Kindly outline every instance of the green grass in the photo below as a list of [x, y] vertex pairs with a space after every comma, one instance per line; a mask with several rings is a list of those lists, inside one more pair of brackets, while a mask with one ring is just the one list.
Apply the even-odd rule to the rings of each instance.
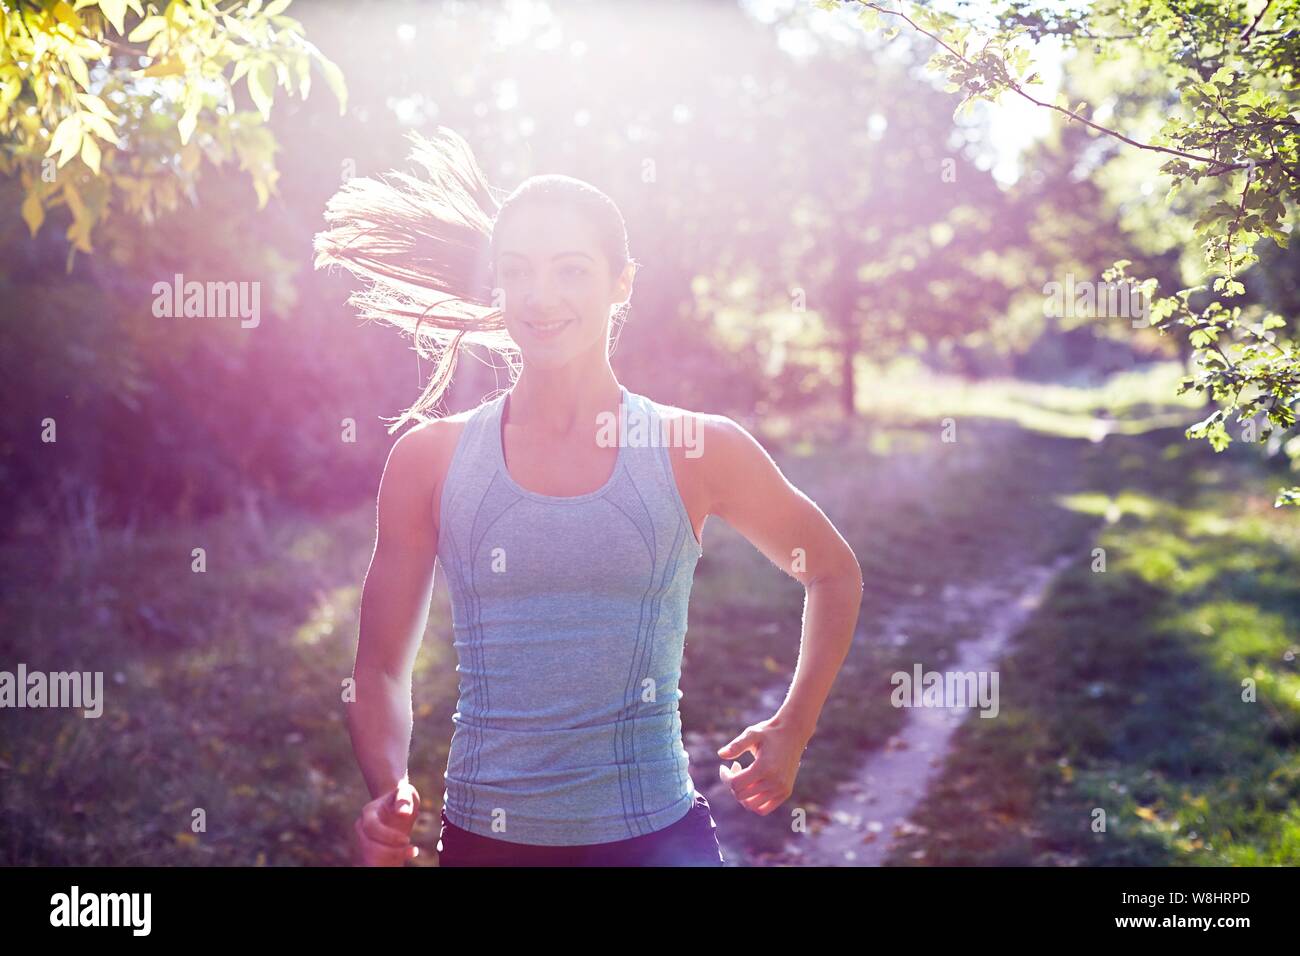
[[895, 421], [910, 419], [936, 420], [944, 416], [996, 419], [1014, 422], [1024, 429], [1064, 437], [1097, 440], [1103, 421], [1107, 429], [1126, 434], [1136, 434], [1151, 429], [1195, 422], [1201, 402], [1199, 392], [1176, 396], [1179, 379], [1186, 375], [1178, 363], [1166, 362], [1138, 371], [1114, 374], [1104, 384], [1088, 389], [1007, 379], [996, 379], [971, 382], [949, 377], [924, 376], [902, 367], [869, 379], [860, 389], [859, 402], [865, 414]]
[[[1300, 523], [1295, 512], [1270, 507], [1279, 475], [1268, 473], [1247, 449], [1216, 457], [1204, 444], [1188, 444], [1177, 429], [1110, 439], [1089, 458], [1089, 492], [1070, 498], [1070, 505], [1103, 518], [1094, 543], [1105, 551], [1104, 572], [1085, 553], [1058, 582], [1003, 666], [1001, 718], [967, 721], [959, 732], [955, 754], [917, 820], [924, 832], [903, 839], [891, 862], [902, 864], [991, 865], [1295, 865], [1300, 862], [1300, 580]], [[1104, 812], [1105, 832], [1093, 829]], [[1242, 700], [1249, 683], [1255, 700]]]
[[[96, 553], [77, 553], [57, 542], [16, 546], [0, 555], [6, 577], [4, 658], [9, 668], [23, 660], [30, 669], [104, 671], [104, 716], [85, 720], [77, 710], [8, 711], [0, 755], [8, 769], [0, 854], [8, 864], [160, 864], [282, 865], [344, 863], [346, 834], [365, 795], [351, 752], [342, 704], [342, 682], [351, 673], [360, 585], [373, 543], [374, 507], [370, 504], [325, 522], [282, 517], [261, 539], [236, 516], [130, 540], [108, 533]], [[433, 763], [451, 711], [449, 645], [431, 639], [421, 656], [416, 737], [423, 795], [435, 800]], [[191, 548], [206, 548], [207, 570], [191, 571]], [[196, 809], [205, 816], [206, 832], [191, 831]]]

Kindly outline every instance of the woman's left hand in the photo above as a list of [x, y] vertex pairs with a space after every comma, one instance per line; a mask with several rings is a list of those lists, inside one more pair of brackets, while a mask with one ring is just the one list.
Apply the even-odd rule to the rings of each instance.
[[749, 811], [765, 816], [776, 809], [791, 796], [803, 752], [811, 735], [772, 718], [750, 726], [741, 735], [716, 752], [723, 760], [733, 760], [748, 751], [754, 755], [753, 763], [743, 769], [737, 761], [730, 768], [724, 763], [719, 769], [721, 779], [728, 784], [735, 799]]

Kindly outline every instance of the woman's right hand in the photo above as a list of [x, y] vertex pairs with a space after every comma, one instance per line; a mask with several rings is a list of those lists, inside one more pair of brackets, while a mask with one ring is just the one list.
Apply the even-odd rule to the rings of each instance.
[[354, 826], [353, 850], [355, 863], [362, 866], [402, 866], [406, 860], [418, 857], [418, 848], [410, 843], [410, 835], [419, 812], [420, 800], [418, 792], [408, 779], [402, 779], [393, 790], [365, 804]]

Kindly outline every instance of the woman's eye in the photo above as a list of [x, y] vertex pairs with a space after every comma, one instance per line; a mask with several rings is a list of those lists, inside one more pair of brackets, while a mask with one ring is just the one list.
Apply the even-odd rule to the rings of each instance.
[[586, 269], [580, 266], [570, 266], [565, 269], [566, 274], [574, 276], [581, 276], [586, 274]]

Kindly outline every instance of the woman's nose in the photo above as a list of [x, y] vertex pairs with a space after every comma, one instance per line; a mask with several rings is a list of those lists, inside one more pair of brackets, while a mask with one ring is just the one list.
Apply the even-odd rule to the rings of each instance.
[[547, 279], [543, 278], [533, 283], [525, 290], [524, 297], [525, 305], [530, 309], [544, 311], [552, 306], [553, 300], [551, 284]]

